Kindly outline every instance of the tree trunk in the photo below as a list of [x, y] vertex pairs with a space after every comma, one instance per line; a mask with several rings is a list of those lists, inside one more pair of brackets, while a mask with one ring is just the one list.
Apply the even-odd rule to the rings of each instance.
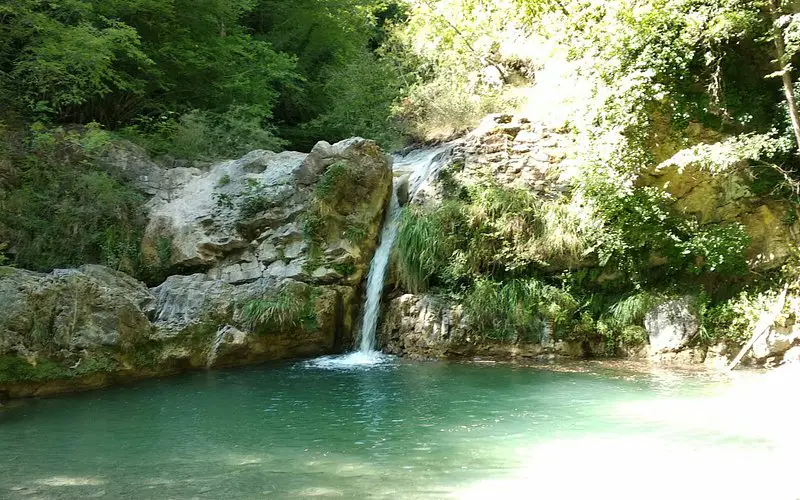
[[766, 333], [775, 322], [780, 315], [784, 307], [786, 301], [786, 297], [789, 285], [787, 283], [784, 287], [772, 311], [766, 316], [762, 315], [754, 330], [754, 333], [750, 340], [746, 343], [728, 367], [728, 370], [733, 370], [739, 363], [744, 356], [753, 346], [758, 339]]
[[770, 15], [772, 20], [773, 34], [778, 66], [780, 71], [786, 100], [798, 149], [800, 150], [800, 117], [794, 95], [792, 78], [786, 55], [786, 50], [782, 30], [777, 24], [780, 14], [780, 9], [779, 0], [770, 0], [769, 5]]

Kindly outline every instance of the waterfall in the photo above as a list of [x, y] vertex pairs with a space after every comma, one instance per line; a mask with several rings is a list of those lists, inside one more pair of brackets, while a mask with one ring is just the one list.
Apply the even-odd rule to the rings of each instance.
[[[391, 199], [382, 230], [379, 245], [374, 255], [368, 272], [365, 301], [357, 351], [344, 356], [327, 356], [311, 361], [310, 366], [321, 368], [346, 368], [356, 366], [370, 366], [383, 363], [387, 358], [376, 350], [376, 332], [379, 320], [382, 295], [392, 249], [398, 230], [398, 217], [400, 213], [397, 191], [397, 185], [393, 185]], [[444, 166], [448, 161], [453, 144], [447, 144], [438, 146], [414, 150], [403, 156], [394, 155], [393, 170], [396, 176], [409, 175], [409, 200], [413, 199], [426, 185], [428, 178]]]
[[[364, 310], [359, 340], [359, 352], [370, 353], [375, 351], [376, 341], [376, 331], [379, 318], [382, 293], [394, 241], [397, 235], [399, 207], [396, 182], [393, 187], [391, 200], [384, 223], [379, 245], [373, 257], [368, 274]], [[409, 200], [411, 200], [425, 184], [431, 175], [446, 164], [452, 145], [444, 145], [435, 147], [414, 150], [404, 156], [394, 156], [393, 171], [397, 174], [409, 174]]]
[[363, 318], [359, 339], [359, 350], [363, 353], [368, 353], [375, 350], [376, 339], [375, 335], [379, 317], [382, 294], [392, 248], [398, 229], [398, 217], [400, 210], [396, 186], [393, 186], [391, 200], [382, 231], [379, 245], [373, 257], [369, 270], [367, 281], [366, 295]]

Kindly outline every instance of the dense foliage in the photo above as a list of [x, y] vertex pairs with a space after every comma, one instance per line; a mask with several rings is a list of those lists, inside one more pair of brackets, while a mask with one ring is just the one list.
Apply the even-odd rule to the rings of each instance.
[[[502, 1], [489, 3], [442, 1], [419, 3], [403, 32], [412, 47], [430, 55], [442, 75], [452, 71], [473, 84], [459, 102], [486, 102], [493, 95], [520, 97], [512, 91], [526, 75], [536, 74], [534, 87], [517, 106], [538, 118], [561, 124], [578, 143], [580, 171], [571, 194], [561, 201], [543, 202], [523, 191], [497, 188], [490, 183], [460, 191], [449, 184], [447, 192], [461, 193], [434, 210], [409, 209], [403, 214], [396, 257], [399, 280], [404, 288], [448, 293], [463, 301], [478, 330], [503, 339], [535, 338], [547, 329], [534, 323], [557, 326], [549, 317], [559, 317], [561, 335], [602, 336], [610, 350], [643, 341], [643, 313], [657, 301], [676, 295], [692, 295], [697, 313], [707, 319], [698, 343], [732, 331], [731, 341], [742, 342], [740, 328], [746, 321], [725, 311], [745, 309], [729, 298], [760, 277], [751, 274], [744, 256], [750, 238], [736, 222], [709, 223], [675, 210], [675, 200], [660, 186], [647, 185], [642, 176], [660, 164], [684, 169], [688, 164], [714, 177], [738, 175], [750, 183], [738, 189], [794, 201], [798, 183], [796, 116], [791, 62], [797, 51], [795, 6], [791, 3], [729, 0]], [[549, 288], [560, 293], [544, 296], [536, 291]], [[559, 315], [544, 310], [554, 306]]]
[[[498, 338], [535, 337], [546, 326], [572, 332], [589, 331], [604, 335], [611, 348], [640, 340], [642, 311], [661, 297], [691, 291], [710, 324], [733, 324], [725, 311], [744, 309], [726, 301], [753, 279], [743, 255], [749, 241], [740, 224], [702, 221], [679, 211], [666, 191], [641, 181], [656, 165], [697, 166], [713, 177], [736, 174], [751, 193], [796, 204], [800, 190], [797, 154], [800, 137], [794, 65], [800, 45], [800, 15], [795, 2], [776, 0], [246, 0], [190, 2], [186, 0], [19, 0], [0, 4], [0, 262], [41, 270], [98, 261], [143, 276], [138, 255], [142, 197], [101, 161], [104, 149], [124, 137], [143, 146], [155, 157], [205, 161], [236, 156], [255, 148], [308, 150], [318, 139], [333, 141], [357, 134], [376, 139], [388, 149], [409, 141], [441, 140], [466, 132], [486, 113], [516, 109], [557, 125], [577, 142], [579, 173], [568, 197], [548, 201], [491, 183], [460, 188], [436, 210], [406, 209], [401, 222], [396, 266], [404, 288], [414, 291], [437, 289], [460, 295], [480, 327]], [[341, 183], [357, 183], [358, 174], [336, 165], [315, 194], [317, 203], [302, 222], [309, 241], [324, 233], [325, 197]], [[240, 208], [244, 217], [258, 212], [263, 199], [256, 186]], [[340, 229], [356, 240], [364, 233], [360, 222], [347, 220]], [[285, 306], [278, 299], [260, 304], [267, 309]]]

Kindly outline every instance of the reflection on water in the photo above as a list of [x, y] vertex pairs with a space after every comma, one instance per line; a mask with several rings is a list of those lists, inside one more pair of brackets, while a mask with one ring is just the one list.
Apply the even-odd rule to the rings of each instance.
[[384, 357], [374, 366], [327, 358], [310, 362], [202, 373], [67, 397], [34, 401], [0, 412], [0, 498], [261, 498], [331, 497], [366, 498], [797, 498], [800, 493], [794, 474], [798, 446], [795, 438], [797, 373], [750, 375], [733, 382], [671, 372], [641, 374], [581, 364], [582, 371], [547, 371], [525, 366], [412, 363]]

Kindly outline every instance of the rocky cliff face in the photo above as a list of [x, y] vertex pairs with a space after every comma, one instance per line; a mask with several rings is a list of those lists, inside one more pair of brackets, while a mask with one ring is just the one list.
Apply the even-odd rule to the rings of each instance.
[[[221, 366], [334, 352], [350, 345], [360, 301], [361, 284], [374, 251], [392, 187], [391, 159], [372, 142], [357, 138], [334, 144], [320, 143], [309, 153], [254, 151], [243, 158], [215, 165], [206, 170], [178, 167], [131, 175], [155, 194], [149, 204], [149, 222], [141, 249], [147, 264], [168, 278], [153, 289], [123, 274], [98, 265], [41, 274], [0, 267], [0, 392], [16, 397], [43, 394], [208, 366]], [[278, 322], [245, 314], [252, 301], [267, 302], [282, 320]]]
[[[427, 295], [397, 293], [387, 301], [380, 331], [380, 345], [390, 353], [418, 358], [493, 355], [507, 357], [582, 357], [626, 354], [671, 363], [706, 363], [710, 365], [724, 365], [737, 351], [735, 346], [696, 347], [700, 321], [684, 297], [654, 306], [646, 316], [644, 323], [645, 346], [607, 348], [602, 341], [554, 341], [550, 338], [541, 343], [507, 343], [478, 341], [479, 333], [470, 331], [468, 319], [458, 301]], [[436, 207], [454, 186], [469, 186], [490, 181], [505, 187], [521, 188], [534, 193], [540, 198], [553, 200], [570, 195], [578, 170], [576, 146], [568, 134], [520, 116], [492, 115], [454, 147], [450, 161], [430, 177], [428, 183], [409, 202]], [[732, 167], [730, 176], [713, 175], [694, 157], [674, 153], [679, 147], [664, 146], [657, 152], [661, 163], [641, 177], [642, 183], [663, 188], [672, 195], [676, 210], [695, 216], [701, 224], [734, 222], [742, 224], [751, 240], [746, 254], [750, 268], [760, 272], [779, 267], [798, 251], [796, 235], [800, 229], [794, 209], [789, 203], [766, 199], [748, 189], [744, 177], [747, 168]], [[779, 321], [757, 343], [744, 361], [760, 365], [780, 362], [787, 350], [800, 345], [794, 312]], [[554, 272], [598, 265], [565, 255], [548, 259], [549, 269]]]
[[378, 335], [378, 343], [386, 353], [416, 359], [423, 359], [485, 357], [500, 359], [524, 358], [542, 360], [550, 360], [558, 358], [579, 358], [605, 356], [603, 342], [574, 342], [549, 338], [536, 342], [521, 342], [507, 343], [487, 341], [470, 329], [462, 307], [459, 303], [446, 298], [423, 294], [404, 294], [390, 300], [387, 305]]

